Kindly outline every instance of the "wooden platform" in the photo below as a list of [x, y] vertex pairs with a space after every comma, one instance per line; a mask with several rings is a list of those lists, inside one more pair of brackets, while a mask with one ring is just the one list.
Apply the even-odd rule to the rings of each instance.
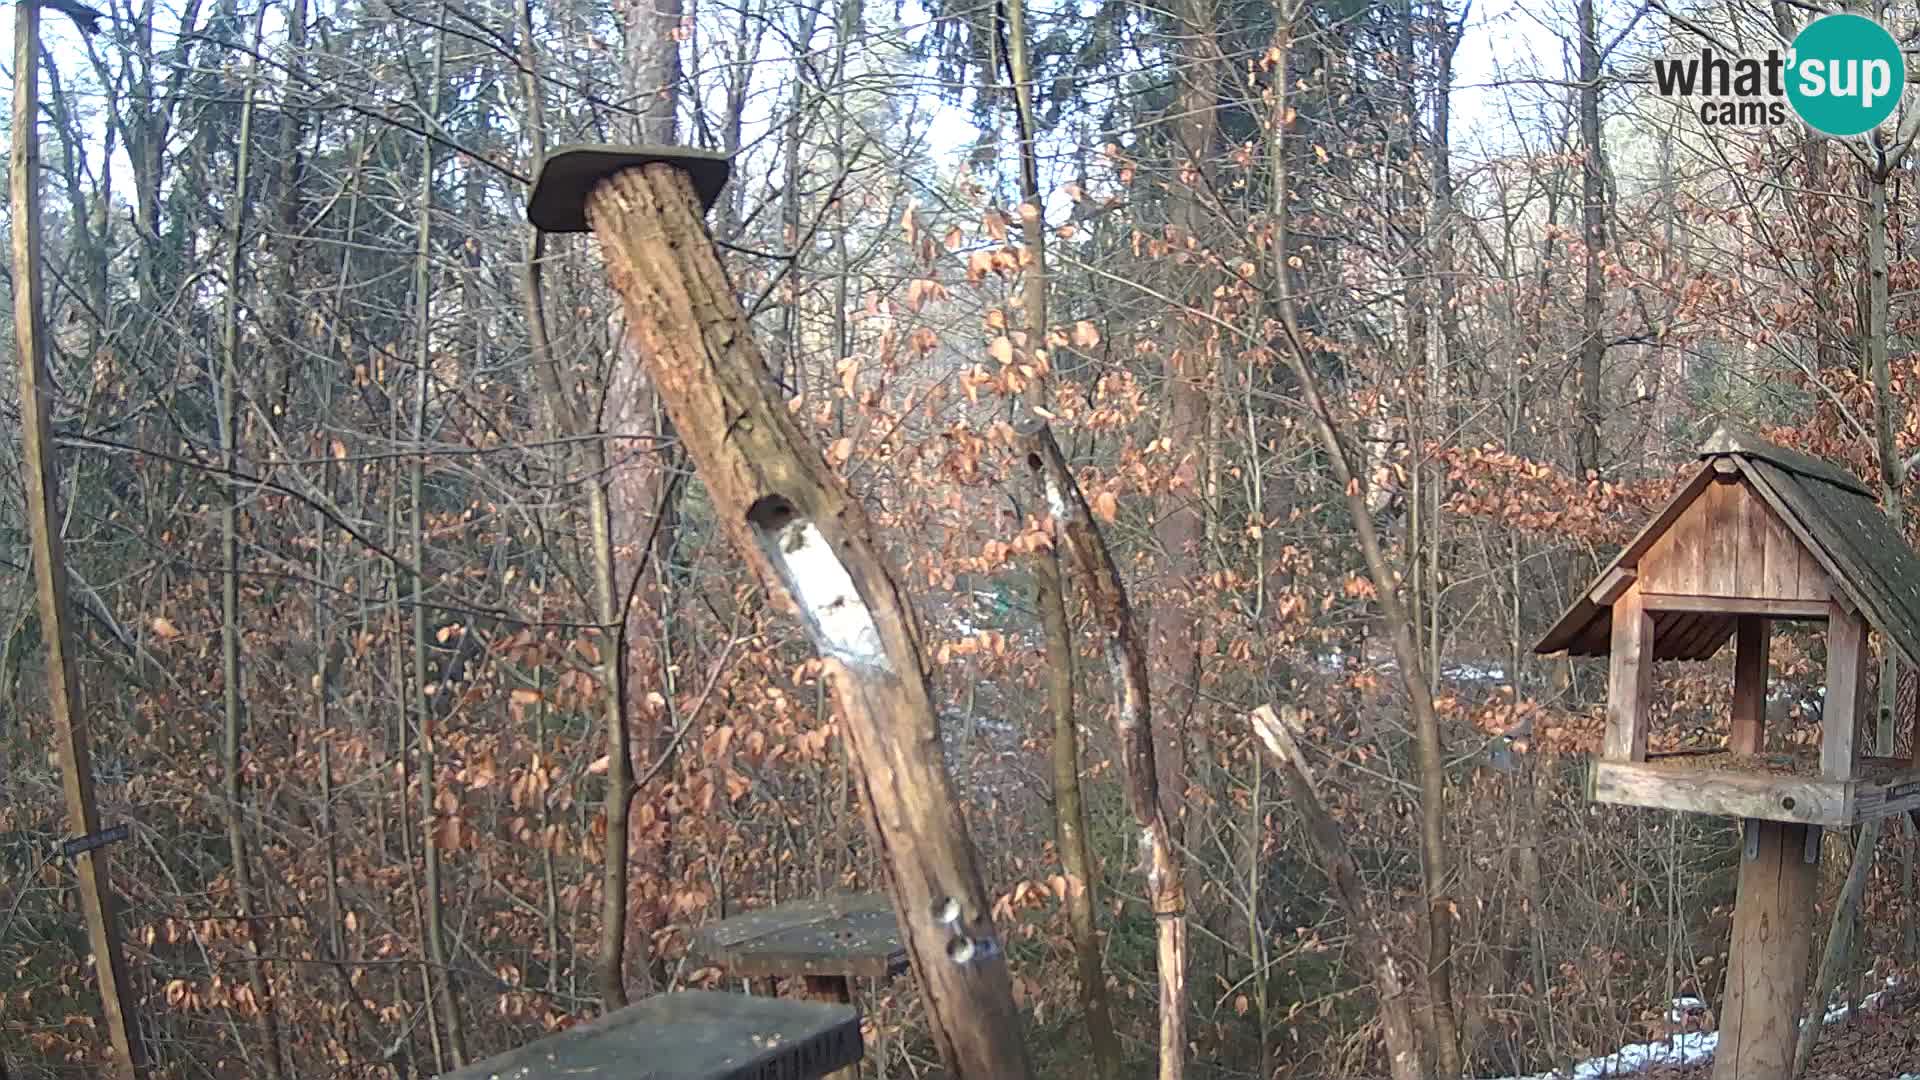
[[810, 1080], [858, 1063], [863, 1053], [858, 1014], [852, 1007], [735, 994], [688, 991], [661, 995], [444, 1076], [448, 1080], [701, 1080]]
[[1589, 798], [1597, 802], [1724, 816], [1836, 827], [1843, 827], [1920, 808], [1920, 768], [1905, 760], [1868, 757], [1857, 759], [1852, 780], [1822, 779], [1817, 749], [1797, 753], [1742, 756], [1723, 750], [1652, 755], [1643, 763], [1593, 759], [1588, 778]]
[[890, 978], [906, 971], [909, 963], [891, 901], [883, 894], [830, 896], [821, 900], [792, 903], [750, 912], [707, 925], [694, 933], [691, 946], [696, 957], [725, 969], [730, 977], [745, 979], [802, 975]]

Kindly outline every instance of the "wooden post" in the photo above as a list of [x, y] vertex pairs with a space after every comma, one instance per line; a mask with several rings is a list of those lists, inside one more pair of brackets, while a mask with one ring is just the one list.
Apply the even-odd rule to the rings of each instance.
[[[834, 1004], [853, 1004], [852, 978], [841, 975], [805, 975], [803, 979], [806, 999]], [[859, 1068], [857, 1063], [827, 1075], [823, 1080], [858, 1080]]]
[[1609, 690], [1606, 728], [1601, 756], [1607, 760], [1641, 762], [1646, 760], [1654, 641], [1653, 621], [1644, 607], [1639, 584], [1629, 586], [1613, 603], [1612, 611]]
[[1735, 754], [1752, 755], [1763, 749], [1771, 622], [1764, 616], [1740, 616], [1737, 621], [1735, 669], [1729, 750]]
[[996, 934], [976, 857], [945, 766], [915, 619], [879, 548], [861, 504], [805, 437], [773, 382], [703, 221], [701, 194], [687, 168], [655, 159], [594, 178], [585, 200], [585, 222], [596, 235], [641, 354], [729, 539], [772, 594], [791, 599], [825, 665], [840, 706], [870, 827], [890, 874], [892, 896], [912, 968], [918, 979], [933, 1041], [949, 1074], [962, 1080], [1027, 1077], [1031, 1073], [1014, 1006], [1005, 951]]
[[1713, 1080], [1790, 1080], [1801, 1006], [1806, 987], [1811, 936], [1811, 918], [1816, 898], [1818, 866], [1803, 858], [1809, 826], [1757, 820], [1747, 826], [1758, 830], [1757, 856], [1742, 859]]
[[1865, 621], [1859, 613], [1830, 600], [1828, 622], [1828, 655], [1826, 694], [1822, 709], [1821, 775], [1829, 779], [1850, 779], [1852, 775], [1856, 732], [1858, 727], [1868, 659]]
[[[58, 489], [52, 462], [51, 415], [52, 386], [47, 368], [39, 243], [42, 232], [38, 177], [37, 70], [40, 49], [38, 8], [35, 0], [17, 3], [10, 178], [14, 301], [25, 470], [26, 504], [39, 613], [46, 650], [49, 704], [63, 769], [63, 784], [70, 831], [83, 836], [99, 831], [85, 717], [80, 708], [59, 515], [54, 508]], [[106, 845], [78, 854], [74, 859], [116, 1075], [132, 1079], [143, 1065], [142, 1049], [133, 1031], [135, 1014], [114, 914]]]

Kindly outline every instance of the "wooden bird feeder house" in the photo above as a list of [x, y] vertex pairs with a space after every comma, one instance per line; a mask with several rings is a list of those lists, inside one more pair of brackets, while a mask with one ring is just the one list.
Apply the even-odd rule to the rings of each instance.
[[[1537, 653], [1609, 658], [1610, 671], [1604, 740], [1589, 774], [1589, 796], [1597, 802], [1742, 818], [1743, 852], [1715, 1080], [1788, 1080], [1805, 989], [1820, 832], [1920, 808], [1920, 769], [1915, 760], [1867, 756], [1860, 751], [1869, 629], [1906, 663], [1920, 663], [1920, 563], [1862, 482], [1831, 463], [1723, 428], [1700, 450], [1701, 463], [1670, 501], [1535, 646]], [[1653, 661], [1709, 659], [1731, 640], [1736, 648], [1730, 731], [1724, 748], [1648, 754]], [[1826, 683], [1818, 747], [1768, 749], [1764, 739], [1771, 623], [1776, 620], [1825, 623], [1827, 642]]]

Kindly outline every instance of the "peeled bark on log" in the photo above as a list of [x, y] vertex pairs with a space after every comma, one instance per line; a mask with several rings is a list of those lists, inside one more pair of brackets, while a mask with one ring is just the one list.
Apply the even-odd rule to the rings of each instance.
[[687, 174], [669, 164], [653, 163], [623, 171], [596, 186], [585, 207], [643, 357], [689, 457], [706, 486], [726, 535], [771, 593], [791, 599], [824, 663], [843, 713], [870, 827], [890, 874], [892, 897], [928, 1017], [929, 1032], [949, 1073], [960, 1078], [1023, 1078], [1031, 1073], [1012, 999], [1005, 951], [996, 935], [971, 839], [959, 812], [943, 758], [915, 619], [886, 563], [861, 505], [802, 432], [776, 389], [701, 217], [701, 203]]
[[1160, 1025], [1159, 1080], [1176, 1080], [1183, 1075], [1185, 1061], [1187, 925], [1182, 860], [1165, 813], [1156, 768], [1146, 652], [1135, 626], [1122, 578], [1059, 447], [1045, 422], [1029, 416], [1016, 429], [1017, 442], [1049, 507], [1055, 548], [1065, 548], [1088, 593], [1107, 637], [1106, 653], [1117, 699], [1116, 730], [1128, 800], [1141, 831], [1142, 865], [1147, 874], [1147, 893], [1157, 920]]
[[1269, 706], [1261, 706], [1250, 715], [1254, 730], [1267, 747], [1288, 788], [1291, 799], [1306, 821], [1308, 840], [1323, 863], [1347, 917], [1355, 943], [1369, 967], [1375, 984], [1393, 1080], [1422, 1080], [1429, 1075], [1416, 1036], [1416, 1028], [1406, 987], [1360, 879], [1358, 868], [1342, 831], [1321, 802], [1311, 768], [1296, 743], [1293, 729], [1299, 722], [1291, 709], [1284, 719]]

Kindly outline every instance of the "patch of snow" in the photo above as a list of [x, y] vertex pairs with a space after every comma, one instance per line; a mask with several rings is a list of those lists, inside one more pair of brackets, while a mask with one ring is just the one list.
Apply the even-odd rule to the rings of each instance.
[[816, 634], [819, 648], [850, 664], [890, 670], [878, 630], [851, 577], [825, 537], [812, 522], [796, 519], [780, 530], [778, 537], [772, 537], [774, 555], [783, 563], [787, 583]]
[[1690, 996], [1675, 997], [1670, 1004], [1667, 1022], [1675, 1024], [1683, 1023], [1690, 1017], [1702, 1012], [1707, 1008], [1707, 1004], [1698, 997]]
[[1344, 669], [1346, 657], [1340, 650], [1334, 649], [1322, 656], [1314, 658], [1312, 663], [1316, 670], [1326, 674], [1336, 674]]
[[1710, 1061], [1718, 1042], [1718, 1032], [1687, 1032], [1662, 1041], [1626, 1045], [1611, 1054], [1594, 1058], [1576, 1065], [1571, 1073], [1551, 1071], [1526, 1077], [1506, 1077], [1499, 1080], [1602, 1080], [1607, 1077], [1626, 1076], [1641, 1072], [1655, 1065], [1685, 1066]]
[[1045, 481], [1046, 493], [1049, 510], [1056, 523], [1064, 525], [1068, 518], [1067, 505], [1062, 492], [1052, 476], [1048, 475]]
[[1505, 668], [1498, 666], [1483, 666], [1472, 664], [1451, 665], [1442, 669], [1443, 676], [1449, 679], [1465, 682], [1504, 682], [1506, 678]]
[[[1494, 1080], [1603, 1080], [1610, 1077], [1632, 1076], [1657, 1065], [1683, 1066], [1703, 1063], [1712, 1060], [1718, 1041], [1718, 1032], [1686, 1032], [1661, 1041], [1624, 1045], [1611, 1054], [1600, 1056], [1575, 1065], [1571, 1073], [1552, 1071], [1524, 1077], [1502, 1077]], [[1863, 1010], [1875, 1005], [1889, 992], [1901, 985], [1899, 978], [1889, 977], [1884, 988], [1869, 995], [1860, 1003]], [[1822, 1023], [1833, 1023], [1845, 1017], [1848, 1011], [1844, 1004], [1827, 1010]], [[1671, 1006], [1676, 1010], [1684, 1003], [1691, 1004], [1700, 1002], [1696, 997], [1675, 998]], [[1920, 1080], [1920, 1074], [1909, 1074], [1893, 1080]]]

